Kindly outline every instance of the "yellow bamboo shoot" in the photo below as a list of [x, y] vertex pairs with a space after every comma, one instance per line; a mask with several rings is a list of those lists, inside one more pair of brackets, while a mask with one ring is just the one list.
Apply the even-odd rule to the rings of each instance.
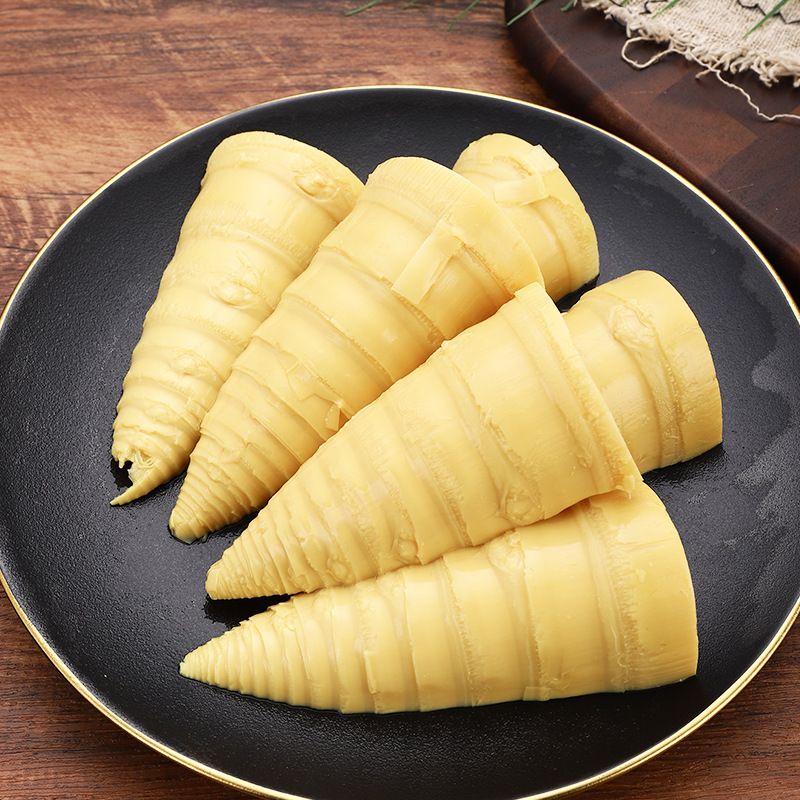
[[540, 284], [530, 284], [491, 317], [446, 342], [418, 368], [388, 388], [309, 458], [208, 571], [206, 589], [212, 598], [229, 598], [311, 591], [322, 586], [353, 582], [410, 564], [427, 563], [452, 549], [483, 543], [512, 528], [552, 516], [584, 498], [616, 489], [630, 491], [641, 478], [608, 408], [579, 357], [560, 313]]
[[654, 272], [640, 270], [628, 274], [588, 291], [563, 317], [582, 359], [607, 402], [641, 473], [690, 459], [722, 442], [722, 418], [721, 397], [712, 356], [702, 329], [687, 303], [667, 280]]
[[121, 467], [127, 465], [132, 485], [112, 502], [119, 505], [139, 497], [184, 470], [199, 434], [200, 422], [211, 405], [236, 356], [243, 350], [256, 326], [271, 313], [285, 287], [307, 266], [320, 241], [351, 209], [363, 186], [360, 180], [334, 158], [310, 146], [273, 133], [254, 131], [232, 136], [222, 141], [212, 153], [198, 194], [183, 223], [174, 255], [164, 272], [156, 298], [145, 319], [140, 340], [134, 350], [114, 423], [112, 454]]
[[599, 252], [594, 226], [579, 195], [557, 163], [542, 147], [505, 133], [495, 133], [483, 137], [470, 144], [459, 157], [453, 168], [486, 191], [504, 211], [524, 235], [538, 261], [548, 293], [554, 300], [558, 300], [595, 278], [599, 271]]
[[543, 279], [526, 241], [500, 208], [480, 189], [448, 168], [422, 158], [399, 157], [377, 166], [350, 214], [323, 242], [306, 271], [285, 290], [275, 312], [257, 328], [206, 417], [169, 525], [177, 537], [189, 542], [259, 509], [314, 451], [349, 419], [397, 380], [419, 365], [447, 339], [492, 314], [520, 288]]
[[184, 676], [246, 694], [293, 704], [349, 712], [385, 713], [567, 697], [592, 693], [646, 689], [686, 679], [696, 673], [698, 654], [697, 622], [692, 582], [681, 540], [664, 506], [652, 491], [641, 482], [630, 497], [620, 491], [586, 500], [550, 519], [512, 531], [482, 546], [456, 550], [427, 565], [405, 567], [380, 577], [295, 597], [253, 617], [188, 654], [179, 667]]

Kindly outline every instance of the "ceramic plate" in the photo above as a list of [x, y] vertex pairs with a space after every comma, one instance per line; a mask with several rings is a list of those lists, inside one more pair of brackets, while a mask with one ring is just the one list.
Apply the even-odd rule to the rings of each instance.
[[[771, 270], [735, 225], [704, 197], [663, 166], [618, 139], [568, 117], [527, 104], [482, 94], [425, 88], [383, 87], [338, 90], [289, 98], [233, 114], [186, 134], [144, 157], [95, 194], [55, 233], [31, 266], [6, 310], [0, 329], [0, 567], [9, 594], [32, 633], [67, 679], [122, 727], [188, 767], [267, 797], [349, 800], [393, 798], [503, 800], [566, 793], [643, 762], [707, 720], [749, 681], [773, 651], [797, 613], [800, 584], [800, 490], [796, 455], [800, 450], [800, 328], [797, 312]], [[238, 532], [238, 527], [191, 546], [172, 539], [166, 524], [181, 478], [127, 507], [109, 506], [124, 479], [110, 459], [111, 426], [122, 383], [144, 317], [213, 148], [230, 133], [264, 128], [306, 141], [333, 154], [363, 178], [384, 158], [417, 154], [451, 165], [470, 140], [500, 130], [540, 143], [556, 158], [583, 198], [597, 228], [601, 258], [601, 282], [638, 268], [654, 269], [672, 281], [696, 313], [715, 357], [724, 404], [725, 443], [696, 460], [648, 475], [682, 534], [696, 589], [701, 647], [698, 675], [676, 686], [634, 693], [386, 716], [344, 716], [247, 698], [184, 679], [177, 672], [183, 654], [264, 606], [263, 602], [209, 602], [203, 590], [204, 574]]]

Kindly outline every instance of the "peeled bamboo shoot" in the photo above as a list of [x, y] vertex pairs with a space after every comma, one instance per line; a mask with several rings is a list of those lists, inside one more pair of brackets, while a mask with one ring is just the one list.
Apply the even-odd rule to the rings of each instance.
[[493, 201], [467, 179], [442, 166], [422, 158], [392, 158], [375, 169], [350, 215], [325, 239], [307, 270], [286, 289], [274, 313], [256, 330], [206, 417], [169, 525], [177, 537], [189, 542], [259, 509], [313, 452], [351, 417], [395, 382], [423, 362], [443, 341], [492, 314], [522, 286], [542, 280], [538, 265], [522, 235]]
[[406, 567], [378, 578], [298, 596], [268, 609], [189, 653], [179, 667], [184, 676], [243, 693], [288, 703], [342, 711], [383, 713], [528, 700], [543, 700], [600, 692], [618, 692], [655, 687], [691, 677], [697, 669], [698, 647], [695, 601], [688, 564], [679, 536], [659, 498], [641, 482], [630, 497], [620, 491], [586, 500], [550, 519], [509, 532], [480, 547], [458, 549], [427, 565]]
[[561, 315], [540, 284], [530, 284], [491, 317], [446, 342], [421, 366], [386, 390], [307, 460], [209, 570], [206, 587], [212, 598], [229, 598], [311, 591], [322, 586], [353, 582], [409, 564], [430, 562], [451, 549], [483, 543], [510, 529], [546, 518], [587, 497], [616, 489], [630, 491], [641, 478], [608, 408], [576, 352]]
[[654, 272], [641, 270], [630, 273], [586, 292], [563, 317], [584, 363], [607, 403], [639, 468], [642, 473], [690, 459], [722, 442], [722, 418], [721, 397], [712, 356], [703, 332], [691, 309], [679, 293], [666, 279]]
[[334, 158], [310, 146], [273, 133], [254, 131], [232, 136], [222, 141], [212, 153], [198, 194], [183, 223], [174, 255], [164, 272], [156, 298], [145, 319], [140, 340], [134, 350], [115, 418], [112, 454], [121, 467], [128, 464], [132, 485], [112, 502], [119, 505], [139, 497], [184, 470], [199, 434], [200, 422], [211, 405], [236, 356], [245, 348], [255, 327], [273, 311], [285, 287], [307, 266], [320, 241], [351, 209], [363, 186], [360, 180]]
[[539, 264], [548, 294], [556, 301], [579, 288], [599, 274], [599, 251], [594, 227], [582, 200], [557, 163], [542, 147], [505, 133], [495, 133], [481, 138], [470, 144], [459, 157], [453, 168], [455, 172], [462, 174], [489, 194], [523, 234]]

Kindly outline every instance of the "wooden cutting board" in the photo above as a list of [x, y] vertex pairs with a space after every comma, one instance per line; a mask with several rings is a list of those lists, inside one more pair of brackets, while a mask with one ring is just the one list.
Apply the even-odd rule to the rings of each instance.
[[[646, 69], [637, 69], [624, 61], [620, 53], [626, 40], [624, 28], [596, 11], [577, 8], [562, 11], [563, 2], [545, 2], [510, 26], [510, 35], [524, 65], [558, 103], [573, 115], [617, 135], [649, 153], [690, 181], [726, 211], [761, 250], [796, 297], [800, 300], [800, 120], [767, 121], [759, 117], [742, 94], [720, 82], [712, 73], [697, 77], [702, 69], [674, 52]], [[737, 77], [737, 82], [765, 114], [788, 113], [800, 115], [800, 91], [785, 80], [772, 88], [765, 87], [754, 74]], [[629, 48], [628, 55], [642, 63], [657, 52], [657, 46], [645, 43]], [[505, 0], [507, 21], [529, 6], [529, 0]]]

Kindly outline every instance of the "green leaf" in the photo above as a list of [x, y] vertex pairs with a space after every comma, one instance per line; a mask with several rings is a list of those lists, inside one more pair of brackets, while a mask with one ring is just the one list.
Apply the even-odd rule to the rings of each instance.
[[360, 12], [370, 8], [378, 4], [382, 0], [368, 0], [370, 1], [361, 6], [357, 8], [346, 11], [344, 13], [345, 16], [349, 16]]
[[653, 15], [653, 17], [656, 17], [668, 10], [677, 4], [681, 0], [672, 0], [668, 4]]
[[545, 0], [533, 0], [524, 10], [519, 13], [509, 20], [505, 23], [509, 26], [533, 10], [541, 4]]
[[476, 6], [477, 6], [480, 0], [472, 0], [465, 9], [461, 11], [454, 21], [449, 25], [448, 30], [452, 30], [453, 27], [470, 11]]
[[763, 18], [756, 23], [744, 36], [745, 38], [755, 31], [778, 12], [789, 0], [780, 0], [770, 11], [765, 14]]

